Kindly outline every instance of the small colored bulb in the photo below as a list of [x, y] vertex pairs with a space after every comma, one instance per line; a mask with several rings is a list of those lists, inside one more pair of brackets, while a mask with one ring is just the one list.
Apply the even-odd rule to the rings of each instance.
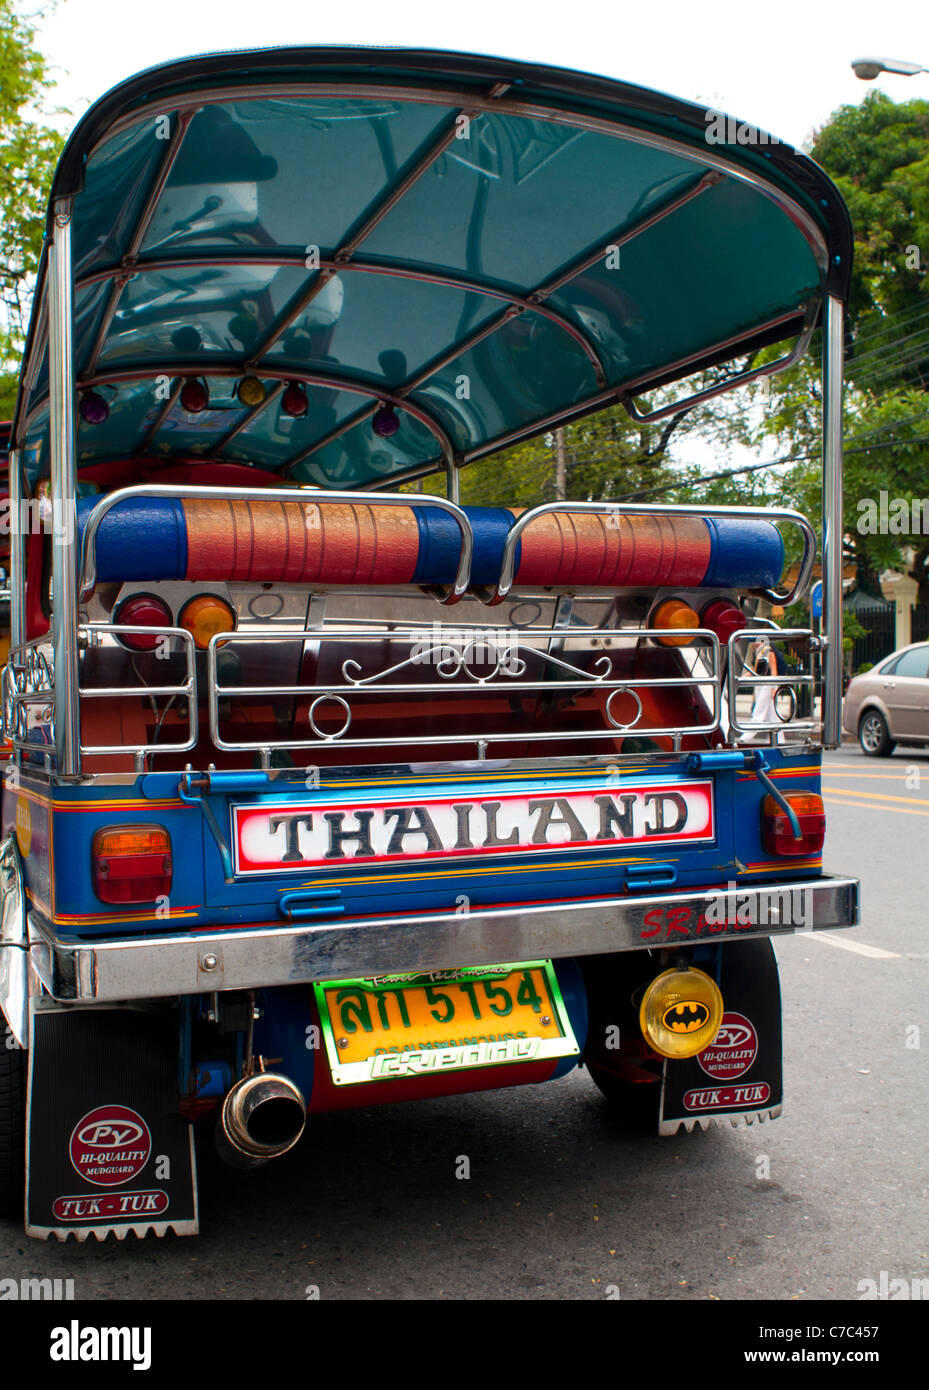
[[241, 402], [246, 406], [255, 407], [263, 403], [266, 397], [266, 389], [262, 381], [257, 377], [250, 375], [243, 378], [238, 385], [238, 395]]
[[373, 416], [372, 425], [374, 431], [379, 437], [388, 438], [394, 435], [400, 427], [400, 421], [392, 405], [386, 405], [379, 408]]
[[297, 418], [303, 418], [308, 412], [308, 398], [305, 389], [298, 383], [290, 383], [282, 394], [282, 409], [286, 415]]
[[180, 405], [189, 413], [200, 413], [209, 406], [209, 392], [205, 383], [197, 379], [191, 379], [186, 382], [180, 393]]
[[109, 405], [103, 397], [94, 391], [87, 391], [81, 397], [79, 405], [79, 412], [82, 420], [89, 424], [94, 425], [105, 422], [110, 414]]

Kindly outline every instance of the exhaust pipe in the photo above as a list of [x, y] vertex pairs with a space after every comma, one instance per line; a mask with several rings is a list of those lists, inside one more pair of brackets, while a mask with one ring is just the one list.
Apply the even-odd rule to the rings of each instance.
[[225, 1097], [216, 1130], [216, 1147], [221, 1157], [234, 1167], [247, 1168], [259, 1166], [290, 1150], [302, 1135], [306, 1121], [306, 1103], [300, 1089], [284, 1075], [268, 1072], [260, 1072], [240, 1080], [230, 1090]]

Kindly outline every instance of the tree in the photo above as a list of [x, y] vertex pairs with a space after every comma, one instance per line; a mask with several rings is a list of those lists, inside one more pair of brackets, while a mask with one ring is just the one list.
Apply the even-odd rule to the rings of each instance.
[[914, 385], [929, 390], [929, 284], [925, 264], [929, 258], [929, 101], [913, 100], [898, 104], [876, 89], [858, 106], [841, 106], [814, 137], [810, 153], [832, 176], [849, 206], [855, 233], [855, 258], [849, 311], [855, 349], [849, 364], [849, 380], [863, 383], [865, 389]]
[[[815, 136], [809, 151], [833, 178], [849, 205], [856, 239], [849, 305], [850, 349], [845, 417], [845, 528], [847, 557], [856, 564], [860, 586], [879, 595], [879, 573], [888, 568], [907, 570], [920, 585], [920, 599], [929, 601], [929, 527], [873, 526], [873, 512], [880, 507], [881, 494], [912, 504], [929, 495], [929, 173], [929, 102], [918, 100], [897, 104], [875, 90], [858, 106], [841, 106]], [[764, 431], [798, 459], [779, 485], [782, 498], [819, 517], [819, 470], [814, 455], [819, 427], [816, 373], [805, 363], [772, 384], [774, 404]]]
[[[891, 568], [907, 571], [920, 583], [920, 599], [929, 602], [929, 520], [924, 511], [922, 528], [874, 527], [870, 522], [884, 492], [888, 505], [899, 498], [911, 506], [929, 496], [929, 249], [929, 101], [895, 104], [880, 92], [872, 92], [858, 107], [846, 106], [835, 112], [815, 136], [809, 151], [834, 179], [852, 211], [855, 245], [848, 318], [852, 349], [848, 357], [844, 431], [845, 459], [844, 518], [847, 559], [855, 563], [861, 587], [879, 595], [881, 571]], [[817, 525], [821, 520], [821, 393], [818, 333], [806, 361], [746, 393], [765, 408], [756, 414], [749, 442], [761, 453], [775, 452], [786, 466], [747, 473], [700, 492], [706, 500], [723, 500], [718, 488], [753, 489], [741, 500], [768, 500], [798, 507]]]
[[46, 101], [52, 85], [46, 60], [35, 48], [36, 27], [43, 11], [24, 14], [14, 0], [0, 0], [0, 419], [9, 419], [15, 402], [17, 372], [41, 249], [48, 190], [63, 139], [47, 122]]
[[[698, 437], [703, 445], [712, 440], [723, 451], [734, 439], [744, 444], [749, 439], [744, 411], [719, 411], [711, 404], [682, 411], [652, 424], [634, 420], [622, 406], [612, 406], [563, 427], [564, 495], [572, 500], [602, 500], [619, 496], [649, 500], [653, 490], [676, 487], [687, 476], [673, 460], [672, 449]], [[559, 491], [556, 432], [550, 432], [468, 466], [461, 475], [461, 493], [464, 503], [487, 506], [528, 507], [556, 499]], [[736, 365], [709, 371], [689, 383], [665, 389], [648, 403], [666, 405], [745, 367], [744, 359]], [[440, 483], [433, 490], [442, 491]]]

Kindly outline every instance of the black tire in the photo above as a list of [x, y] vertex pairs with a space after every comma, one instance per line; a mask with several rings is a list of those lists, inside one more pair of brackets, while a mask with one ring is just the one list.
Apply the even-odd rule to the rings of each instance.
[[10, 1040], [4, 1025], [0, 1032], [0, 1217], [23, 1219], [25, 1198], [26, 1053], [18, 1048], [5, 1048], [4, 1043]]
[[661, 1081], [659, 1075], [651, 1082], [629, 1082], [588, 1061], [587, 1065], [592, 1079], [608, 1103], [616, 1126], [624, 1133], [630, 1135], [657, 1135], [660, 1116]]
[[858, 738], [861, 749], [866, 756], [885, 757], [892, 754], [896, 746], [896, 741], [892, 739], [885, 718], [878, 709], [871, 707], [862, 712], [858, 726]]

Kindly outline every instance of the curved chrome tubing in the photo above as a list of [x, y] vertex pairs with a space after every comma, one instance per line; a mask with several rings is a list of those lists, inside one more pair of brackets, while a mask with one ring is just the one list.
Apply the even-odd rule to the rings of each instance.
[[517, 520], [507, 535], [498, 585], [485, 601], [494, 606], [506, 598], [513, 586], [517, 545], [524, 531], [539, 517], [555, 513], [589, 513], [621, 517], [633, 515], [690, 515], [702, 517], [761, 519], [790, 522], [800, 529], [804, 539], [804, 549], [797, 580], [785, 595], [769, 589], [760, 591], [769, 602], [785, 606], [797, 600], [807, 591], [814, 567], [816, 552], [816, 535], [806, 517], [792, 509], [767, 507], [678, 505], [673, 507], [667, 505], [624, 502], [558, 502], [544, 504], [526, 511]]

